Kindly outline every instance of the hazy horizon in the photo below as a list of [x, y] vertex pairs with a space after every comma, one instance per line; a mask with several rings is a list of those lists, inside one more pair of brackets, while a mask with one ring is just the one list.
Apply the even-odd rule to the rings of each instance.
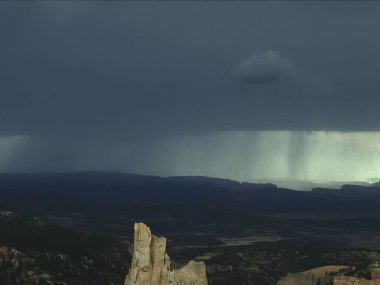
[[105, 145], [88, 142], [82, 143], [81, 147], [72, 146], [69, 153], [62, 153], [47, 142], [23, 136], [0, 139], [0, 147], [8, 150], [0, 156], [0, 172], [54, 172], [77, 171], [111, 171], [168, 177], [169, 176], [203, 176], [230, 179], [241, 182], [267, 182], [295, 189], [309, 189], [320, 185], [337, 187], [342, 184], [351, 182], [362, 183], [373, 183], [378, 181], [380, 165], [380, 133], [307, 132], [264, 131], [260, 132], [232, 132], [184, 137], [172, 137], [143, 143], [138, 141], [138, 145], [109, 143]]

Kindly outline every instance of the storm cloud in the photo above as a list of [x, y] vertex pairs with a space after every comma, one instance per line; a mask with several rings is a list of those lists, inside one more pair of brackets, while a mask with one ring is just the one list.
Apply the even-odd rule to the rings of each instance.
[[[380, 64], [377, 55], [380, 45], [377, 35], [379, 5], [375, 2], [331, 3], [301, 3], [295, 2], [273, 3], [256, 2], [240, 3], [225, 2], [207, 3], [146, 3], [124, 2], [101, 3], [91, 2], [44, 2], [22, 3], [2, 2], [1, 19], [2, 44], [0, 50], [2, 57], [0, 66], [1, 120], [0, 133], [4, 135], [24, 135], [104, 138], [113, 137], [128, 139], [148, 136], [205, 133], [217, 131], [248, 130], [337, 130], [341, 131], [378, 130], [379, 114], [375, 106], [379, 101], [380, 84], [378, 78]], [[231, 70], [235, 81], [229, 79]]]
[[299, 76], [295, 64], [291, 59], [284, 57], [280, 56], [279, 52], [275, 51], [265, 51], [267, 52], [253, 54], [247, 58], [243, 59], [232, 71], [232, 75], [238, 80], [249, 83], [256, 84], [269, 84], [277, 82], [275, 81], [288, 80], [296, 80]]
[[[2, 38], [0, 49], [0, 153], [2, 170], [30, 170], [35, 160], [37, 169], [58, 169], [107, 168], [134, 171], [145, 170], [154, 173], [154, 162], [146, 156], [153, 157], [165, 152], [161, 143], [152, 143], [168, 139], [180, 142], [183, 138], [219, 136], [244, 132], [248, 134], [272, 131], [299, 133], [334, 131], [340, 133], [364, 132], [375, 135], [380, 131], [378, 106], [380, 102], [380, 58], [378, 54], [380, 43], [378, 35], [380, 4], [374, 1], [322, 2], [261, 1], [243, 2], [147, 2], [51, 1], [13, 2], [1, 1], [0, 6], [0, 31]], [[132, 149], [122, 162], [107, 159], [103, 154], [119, 147]], [[10, 137], [14, 146], [13, 163], [8, 152], [11, 148]], [[155, 155], [142, 146], [150, 143]], [[294, 149], [288, 155], [299, 162]], [[299, 140], [297, 151], [302, 152], [303, 140]], [[30, 157], [28, 164], [19, 157]], [[216, 172], [200, 170], [199, 174]], [[169, 161], [162, 160], [162, 165], [168, 165]], [[53, 163], [57, 159], [63, 163]]]

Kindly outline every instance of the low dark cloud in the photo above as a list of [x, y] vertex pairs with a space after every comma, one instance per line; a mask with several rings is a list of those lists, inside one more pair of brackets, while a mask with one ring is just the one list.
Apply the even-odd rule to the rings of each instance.
[[248, 57], [243, 59], [239, 64], [232, 69], [231, 74], [232, 78], [236, 81], [245, 84], [263, 88], [259, 89], [252, 89], [252, 94], [255, 95], [276, 96], [274, 97], [283, 96], [291, 101], [295, 98], [317, 96], [322, 97], [330, 94], [330, 87], [328, 83], [313, 75], [306, 72], [296, 64], [294, 60], [284, 56], [278, 51], [269, 50], [264, 52], [255, 53]]
[[231, 71], [234, 78], [240, 81], [252, 84], [271, 84], [279, 81], [288, 80], [297, 80], [300, 76], [296, 66], [293, 60], [289, 58], [281, 56], [278, 51], [273, 51], [269, 50], [261, 53], [256, 53], [244, 59]]

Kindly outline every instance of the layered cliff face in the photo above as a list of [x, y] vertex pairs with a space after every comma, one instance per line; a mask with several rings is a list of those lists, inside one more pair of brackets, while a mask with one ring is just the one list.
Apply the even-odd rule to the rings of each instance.
[[326, 285], [331, 284], [331, 278], [328, 276], [320, 276], [314, 275], [310, 273], [289, 273], [286, 277], [282, 278], [277, 284], [278, 285]]
[[149, 227], [142, 223], [136, 223], [134, 227], [134, 248], [132, 256], [132, 261], [130, 270], [125, 282], [125, 285], [207, 285], [206, 271], [206, 267], [204, 263], [191, 261], [181, 269], [170, 271], [170, 259], [166, 252], [166, 238], [162, 237], [157, 237], [151, 234]]
[[329, 266], [324, 266], [316, 268], [300, 273], [290, 273], [285, 277], [280, 280], [276, 285], [328, 285], [332, 284], [333, 277], [340, 272], [351, 269], [352, 268], [348, 266], [331, 265]]

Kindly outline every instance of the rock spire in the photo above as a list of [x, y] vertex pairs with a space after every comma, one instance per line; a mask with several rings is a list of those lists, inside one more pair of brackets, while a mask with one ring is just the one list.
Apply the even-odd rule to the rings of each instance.
[[162, 237], [157, 237], [151, 234], [149, 227], [142, 223], [136, 223], [134, 226], [134, 247], [132, 257], [131, 267], [127, 276], [125, 283], [125, 285], [207, 285], [206, 271], [206, 267], [204, 263], [191, 261], [181, 269], [170, 271], [170, 259], [166, 252], [166, 238]]

